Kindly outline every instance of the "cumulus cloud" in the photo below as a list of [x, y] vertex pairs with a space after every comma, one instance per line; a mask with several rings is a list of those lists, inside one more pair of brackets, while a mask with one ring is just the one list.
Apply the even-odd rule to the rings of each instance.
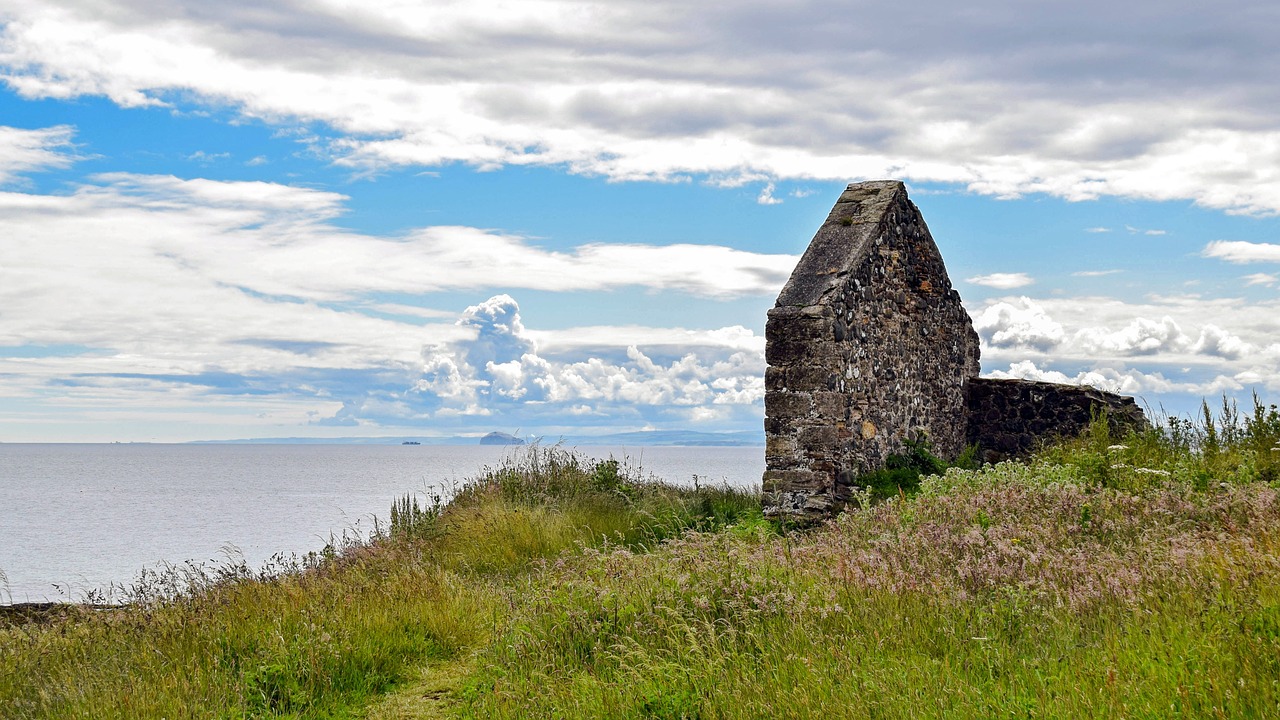
[[1071, 377], [1062, 372], [1046, 368], [1042, 369], [1033, 361], [1025, 360], [1010, 364], [1008, 370], [993, 370], [985, 376], [1000, 379], [1009, 379], [1013, 378], [1026, 380], [1093, 387], [1112, 392], [1127, 392], [1122, 388], [1123, 383], [1116, 383], [1109, 374], [1092, 370], [1081, 372]]
[[1051, 318], [1037, 302], [1025, 297], [1010, 301], [1000, 301], [989, 305], [974, 318], [974, 326], [985, 344], [999, 348], [1027, 348], [1042, 351], [1052, 350], [1064, 341], [1066, 335], [1062, 325]]
[[[1019, 363], [1046, 357], [1068, 365], [1088, 364], [1097, 368], [1122, 368], [1140, 358], [1146, 366], [1174, 365], [1193, 370], [1198, 376], [1208, 372], [1246, 384], [1244, 378], [1267, 387], [1280, 386], [1275, 367], [1280, 358], [1280, 343], [1276, 343], [1276, 316], [1280, 314], [1280, 301], [1246, 302], [1241, 299], [1205, 299], [1199, 295], [1152, 296], [1145, 302], [1127, 302], [1107, 297], [1057, 297], [1053, 299], [1009, 299], [988, 301], [974, 313], [974, 325], [983, 341], [983, 364]], [[1155, 380], [1144, 380], [1144, 387], [1153, 392]]]
[[1026, 273], [993, 273], [989, 274], [966, 278], [966, 282], [977, 285], [1001, 289], [1013, 289], [1034, 284], [1035, 280]]
[[1239, 337], [1213, 324], [1203, 326], [1199, 337], [1191, 349], [1195, 352], [1235, 360], [1239, 359], [1255, 351], [1256, 348]]
[[1087, 327], [1078, 331], [1075, 340], [1085, 352], [1112, 355], [1152, 355], [1159, 352], [1171, 353], [1183, 350], [1191, 345], [1191, 341], [1171, 317], [1166, 316], [1157, 321], [1144, 318], [1136, 318], [1117, 332], [1104, 327]]
[[[425, 407], [435, 416], [498, 416], [518, 410], [521, 417], [557, 418], [566, 414], [603, 413], [612, 417], [656, 419], [674, 413], [689, 420], [715, 406], [740, 406], [739, 413], [758, 414], [763, 400], [764, 351], [736, 349], [731, 332], [720, 336], [731, 339], [727, 346], [716, 343], [714, 334], [704, 334], [700, 344], [686, 344], [675, 359], [660, 363], [636, 345], [626, 345], [623, 360], [579, 356], [572, 360], [554, 360], [541, 356], [538, 340], [524, 326], [517, 301], [504, 293], [467, 308], [456, 323], [470, 333], [451, 342], [431, 344], [423, 348], [423, 375], [413, 388], [414, 406]], [[689, 335], [677, 330], [670, 333], [678, 339]], [[578, 333], [568, 331], [559, 334], [570, 338]], [[713, 417], [724, 418], [718, 410]]]
[[1091, 387], [1106, 391], [1136, 396], [1160, 394], [1182, 394], [1196, 396], [1209, 396], [1243, 389], [1248, 379], [1243, 373], [1237, 377], [1221, 374], [1201, 380], [1190, 381], [1169, 379], [1163, 372], [1147, 372], [1122, 366], [1117, 368], [1103, 367], [1085, 370], [1072, 374], [1040, 367], [1034, 361], [1026, 360], [1010, 364], [1008, 370], [995, 370], [985, 376], [996, 378], [1013, 378]]
[[1141, 4], [1088, 2], [1055, 8], [992, 0], [979, 7], [931, 1], [906, 14], [893, 5], [869, 5], [841, 15], [820, 4], [737, 2], [729, 6], [629, 0], [594, 5], [550, 0], [512, 5], [486, 1], [410, 4], [399, 2], [276, 4], [182, 0], [158, 5], [144, 0], [19, 0], [0, 11], [0, 72], [11, 88], [27, 97], [104, 96], [125, 107], [187, 103], [191, 97], [270, 122], [321, 121], [337, 135], [320, 143], [340, 162], [366, 168], [387, 165], [553, 165], [617, 179], [668, 179], [685, 176], [847, 179], [850, 173], [962, 184], [974, 191], [1007, 197], [1039, 191], [1077, 200], [1109, 195], [1163, 200], [1191, 199], [1205, 206], [1255, 214], [1280, 212], [1280, 129], [1273, 110], [1280, 98], [1268, 71], [1278, 60], [1269, 10], [1246, 0], [1155, 13]]

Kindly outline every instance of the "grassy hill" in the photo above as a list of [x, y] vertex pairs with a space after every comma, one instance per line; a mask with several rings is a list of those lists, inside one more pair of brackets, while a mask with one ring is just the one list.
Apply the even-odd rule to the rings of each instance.
[[449, 505], [401, 498], [378, 537], [263, 568], [194, 568], [142, 579], [125, 609], [64, 608], [39, 618], [0, 618], [0, 705], [6, 717], [732, 718], [1253, 717], [1280, 716], [1280, 450], [1280, 412], [1259, 405], [1242, 418], [1230, 406], [1197, 422], [1175, 419], [1149, 432], [1114, 439], [1101, 421], [1085, 436], [1029, 460], [926, 476], [817, 528], [787, 529], [762, 519], [756, 494], [724, 488], [679, 489], [620, 476], [618, 463], [589, 461], [555, 448], [532, 448], [518, 460], [474, 479]]

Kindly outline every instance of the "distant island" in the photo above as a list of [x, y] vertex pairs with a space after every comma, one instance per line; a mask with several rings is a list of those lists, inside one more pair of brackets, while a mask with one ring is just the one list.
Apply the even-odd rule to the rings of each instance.
[[482, 445], [496, 445], [513, 446], [526, 445], [525, 440], [519, 438], [510, 434], [497, 431], [493, 431], [480, 438], [479, 443]]

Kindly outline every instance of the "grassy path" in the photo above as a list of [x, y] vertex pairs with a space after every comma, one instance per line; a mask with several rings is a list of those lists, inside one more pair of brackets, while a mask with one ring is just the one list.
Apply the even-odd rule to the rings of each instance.
[[363, 717], [369, 720], [431, 720], [455, 717], [467, 680], [475, 670], [474, 660], [468, 659], [449, 662], [432, 663], [417, 669], [402, 686], [378, 699], [367, 708]]

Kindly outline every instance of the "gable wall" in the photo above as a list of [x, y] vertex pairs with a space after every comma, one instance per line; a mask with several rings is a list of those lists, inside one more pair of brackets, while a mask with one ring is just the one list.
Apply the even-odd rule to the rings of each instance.
[[902, 450], [903, 439], [927, 439], [936, 452], [947, 457], [961, 452], [966, 436], [964, 382], [978, 373], [978, 337], [947, 276], [940, 254], [923, 220], [900, 182], [850, 184], [817, 234], [767, 319], [766, 432], [766, 510], [773, 515], [821, 516], [839, 508], [849, 499], [856, 476], [879, 467], [888, 454]]

